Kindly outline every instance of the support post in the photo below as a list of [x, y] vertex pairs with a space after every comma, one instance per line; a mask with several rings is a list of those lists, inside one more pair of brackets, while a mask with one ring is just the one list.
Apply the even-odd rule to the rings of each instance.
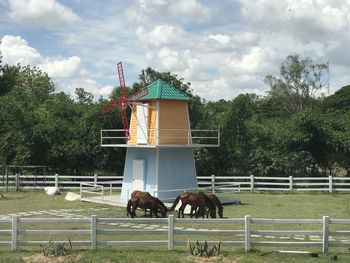
[[254, 190], [254, 175], [251, 175], [250, 177], [251, 191], [252, 193]]
[[322, 247], [322, 251], [323, 253], [327, 253], [328, 252], [329, 242], [329, 217], [327, 216], [323, 216], [323, 232]]
[[94, 186], [98, 185], [97, 184], [98, 179], [98, 175], [96, 174], [94, 174]]
[[329, 179], [329, 192], [332, 193], [333, 191], [333, 178], [330, 174]]
[[211, 176], [211, 183], [212, 193], [215, 194], [215, 176], [213, 173]]
[[293, 189], [293, 176], [289, 176], [289, 190], [292, 191]]
[[8, 192], [8, 167], [6, 164], [6, 172], [5, 170], [6, 178], [6, 192]]
[[250, 251], [251, 249], [251, 217], [250, 215], [246, 215], [245, 218], [245, 251], [246, 253]]
[[170, 251], [174, 250], [174, 215], [169, 215], [168, 218], [168, 250]]
[[15, 175], [15, 187], [16, 191], [19, 191], [19, 175], [17, 172]]
[[16, 250], [17, 249], [18, 237], [18, 220], [17, 215], [13, 215], [15, 216], [12, 216], [12, 237], [11, 248], [12, 250]]
[[96, 215], [91, 215], [91, 244], [90, 249], [96, 249], [97, 243], [97, 219]]
[[58, 188], [58, 182], [59, 178], [58, 174], [55, 174], [55, 188]]

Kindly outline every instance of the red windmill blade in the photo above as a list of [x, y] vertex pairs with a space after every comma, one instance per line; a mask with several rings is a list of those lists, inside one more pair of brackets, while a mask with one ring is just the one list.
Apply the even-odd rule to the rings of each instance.
[[134, 94], [127, 96], [127, 92], [125, 84], [124, 74], [123, 71], [122, 62], [119, 62], [117, 65], [119, 81], [120, 82], [121, 94], [119, 97], [117, 97], [103, 106], [101, 110], [104, 113], [108, 112], [118, 106], [121, 115], [125, 136], [126, 141], [130, 140], [129, 126], [126, 112], [126, 108], [132, 104], [133, 102], [137, 102], [138, 101], [148, 93], [148, 92], [147, 88], [143, 88]]

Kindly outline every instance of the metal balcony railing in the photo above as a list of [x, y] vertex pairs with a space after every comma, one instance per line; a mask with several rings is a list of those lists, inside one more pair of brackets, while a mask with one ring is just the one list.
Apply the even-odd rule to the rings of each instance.
[[[144, 133], [142, 140], [133, 137], [127, 142], [126, 142], [123, 129], [111, 129], [107, 130], [101, 130], [101, 147], [154, 147], [158, 146], [171, 147], [219, 147], [220, 145], [220, 130], [206, 130], [172, 129], [149, 129], [145, 135]], [[142, 143], [137, 142], [142, 141]]]

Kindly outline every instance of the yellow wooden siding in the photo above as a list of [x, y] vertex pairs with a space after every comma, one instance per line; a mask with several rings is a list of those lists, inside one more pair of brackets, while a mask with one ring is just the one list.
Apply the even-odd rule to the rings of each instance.
[[128, 143], [132, 145], [137, 144], [137, 126], [136, 111], [136, 107], [137, 106], [133, 105], [132, 109], [130, 125], [130, 139]]
[[148, 144], [151, 145], [155, 145], [156, 143], [156, 138], [157, 120], [157, 103], [155, 102], [151, 102], [149, 103], [148, 114]]
[[170, 144], [174, 145], [179, 144], [179, 145], [188, 144], [189, 125], [188, 120], [187, 102], [179, 101], [160, 101], [159, 126], [159, 144]]

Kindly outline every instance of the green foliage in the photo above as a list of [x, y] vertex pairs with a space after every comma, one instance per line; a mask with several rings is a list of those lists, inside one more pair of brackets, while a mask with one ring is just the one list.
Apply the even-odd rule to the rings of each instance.
[[337, 91], [332, 95], [324, 99], [321, 105], [324, 111], [342, 111], [340, 112], [349, 111], [350, 109], [350, 85], [348, 85], [343, 87]]
[[[158, 72], [150, 68], [142, 70], [137, 83], [126, 91], [130, 94], [158, 79], [162, 79], [177, 88], [187, 93], [192, 99], [189, 105], [191, 129], [220, 130], [221, 147], [217, 148], [194, 148], [197, 174], [236, 175], [277, 176], [314, 176], [339, 173], [350, 176], [350, 117], [349, 110], [350, 86], [344, 87], [333, 95], [322, 99], [316, 99], [314, 96], [324, 82], [326, 68], [324, 64], [316, 64], [310, 59], [297, 56], [289, 56], [281, 67], [280, 77], [269, 76], [265, 79], [271, 88], [268, 96], [259, 96], [255, 94], [242, 94], [231, 100], [206, 101], [197, 95], [193, 95], [189, 83], [169, 72]], [[108, 101], [101, 98], [94, 100], [93, 95], [82, 88], [76, 88], [76, 100], [62, 92], [54, 93], [55, 85], [48, 75], [36, 68], [3, 65], [0, 69], [0, 164], [22, 164], [45, 165], [57, 168], [56, 172], [80, 175], [103, 171], [122, 174], [124, 164], [125, 148], [100, 148], [100, 129], [122, 128], [120, 114], [118, 107], [106, 114], [101, 114], [100, 109]], [[120, 96], [120, 87], [116, 87], [109, 98]]]
[[316, 92], [322, 89], [327, 83], [328, 76], [327, 75], [328, 64], [315, 64], [311, 58], [302, 58], [297, 55], [289, 55], [280, 67], [280, 76], [275, 76], [269, 75], [265, 77], [265, 83], [271, 88], [269, 92], [270, 96], [279, 100], [282, 104], [284, 109], [288, 114], [292, 114], [306, 110], [313, 106], [314, 104]]
[[43, 255], [47, 257], [52, 257], [65, 256], [71, 253], [72, 249], [72, 245], [71, 241], [68, 236], [69, 249], [66, 248], [66, 244], [64, 241], [63, 243], [55, 242], [51, 239], [50, 240], [48, 243], [49, 244], [44, 245], [40, 244], [40, 248], [41, 247], [43, 251]]
[[198, 240], [194, 243], [189, 240], [188, 239], [186, 247], [189, 253], [194, 256], [207, 257], [219, 256], [221, 252], [221, 241], [211, 247], [208, 245], [207, 241], [204, 241], [204, 245], [200, 244]]

